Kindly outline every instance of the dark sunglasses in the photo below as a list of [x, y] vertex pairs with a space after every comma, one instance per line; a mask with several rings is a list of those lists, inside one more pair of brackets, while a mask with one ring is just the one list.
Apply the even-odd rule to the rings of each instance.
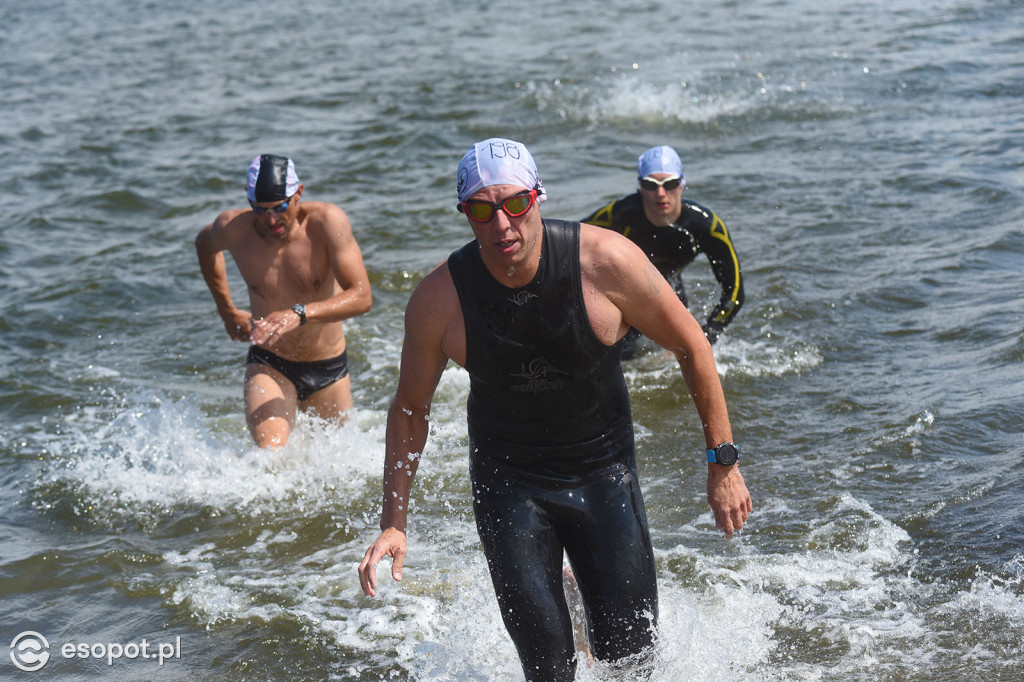
[[250, 202], [250, 205], [255, 214], [262, 215], [272, 211], [275, 213], [283, 213], [288, 210], [291, 197], [288, 197], [283, 203], [272, 207], [261, 207]]
[[656, 191], [658, 187], [662, 187], [667, 191], [673, 190], [680, 186], [682, 179], [678, 176], [672, 176], [663, 180], [659, 180], [649, 176], [647, 176], [640, 179], [640, 185], [642, 189], [650, 191]]
[[486, 222], [492, 219], [496, 210], [500, 208], [510, 217], [519, 217], [526, 213], [532, 206], [537, 198], [537, 190], [533, 189], [514, 195], [496, 203], [475, 200], [461, 202], [457, 207], [458, 211], [465, 214], [471, 219], [477, 222]]

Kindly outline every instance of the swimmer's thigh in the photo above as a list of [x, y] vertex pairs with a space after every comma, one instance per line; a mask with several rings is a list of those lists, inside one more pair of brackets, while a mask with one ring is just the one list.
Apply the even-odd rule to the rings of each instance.
[[322, 419], [329, 421], [343, 422], [353, 406], [350, 376], [345, 376], [337, 381], [315, 392], [311, 396], [301, 403], [301, 409], [306, 412], [311, 413]]
[[563, 530], [567, 554], [572, 565], [586, 609], [589, 632], [595, 658], [612, 661], [640, 653], [653, 644], [658, 608], [655, 564], [642, 495], [634, 472], [623, 466], [619, 473], [594, 482], [581, 491], [588, 502], [585, 512], [575, 519], [575, 525]]
[[244, 386], [244, 393], [247, 425], [254, 440], [259, 447], [278, 447], [285, 444], [294, 425], [297, 405], [297, 393], [292, 383], [276, 370], [260, 363], [251, 363], [247, 365]]
[[571, 620], [562, 585], [562, 546], [545, 515], [529, 499], [515, 483], [497, 479], [479, 487], [474, 480], [474, 508], [478, 531], [488, 564], [501, 615], [518, 652], [527, 680], [573, 680], [575, 673], [575, 652]]

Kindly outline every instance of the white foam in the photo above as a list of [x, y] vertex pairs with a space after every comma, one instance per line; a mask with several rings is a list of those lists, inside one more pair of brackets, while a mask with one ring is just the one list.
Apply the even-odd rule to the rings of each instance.
[[557, 81], [550, 83], [530, 82], [526, 84], [527, 91], [535, 98], [538, 110], [545, 112], [554, 111], [562, 118], [591, 125], [625, 119], [655, 124], [662, 123], [703, 123], [712, 122], [723, 116], [739, 116], [763, 106], [765, 101], [755, 93], [723, 93], [713, 89], [704, 89], [679, 81], [666, 82], [655, 77], [631, 72], [602, 77], [582, 83]]
[[[793, 636], [779, 636], [779, 632], [798, 631], [795, 641], [818, 640], [826, 650], [845, 651], [834, 669], [836, 677], [870, 675], [872, 662], [881, 656], [887, 661], [901, 661], [913, 666], [930, 653], [938, 653], [938, 643], [930, 640], [929, 615], [916, 606], [929, 600], [923, 595], [941, 588], [924, 584], [914, 576], [913, 554], [907, 551], [910, 539], [906, 531], [875, 512], [870, 505], [846, 493], [838, 497], [819, 519], [808, 520], [814, 526], [802, 542], [802, 547], [760, 555], [743, 543], [741, 534], [734, 552], [723, 551], [723, 556], [706, 555], [685, 546], [677, 547], [672, 554], [689, 558], [696, 566], [696, 571], [719, 589], [732, 590], [731, 585], [740, 584], [740, 593], [764, 594], [765, 629], [770, 632], [762, 652], [762, 663], [770, 652], [777, 660], [791, 660], [785, 667], [799, 679], [816, 679], [815, 666], [806, 666], [807, 652], [789, 648], [795, 646]], [[774, 525], [773, 518], [788, 511], [785, 506], [762, 506], [757, 524]], [[698, 520], [698, 525], [714, 523], [710, 518]], [[907, 650], [907, 641], [915, 641], [915, 650]], [[810, 657], [821, 664], [822, 652]]]
[[299, 498], [308, 502], [340, 495], [356, 497], [369, 477], [379, 476], [383, 466], [383, 418], [378, 413], [355, 411], [343, 427], [301, 416], [296, 430], [285, 447], [271, 451], [254, 447], [239, 416], [233, 433], [216, 435], [205, 429], [206, 420], [190, 397], [171, 401], [157, 394], [145, 394], [131, 398], [120, 412], [109, 418], [96, 409], [79, 411], [71, 421], [75, 426], [49, 444], [57, 460], [41, 477], [43, 483], [63, 483], [83, 492], [82, 497], [93, 500], [95, 513], [156, 515], [172, 507], [199, 505], [221, 510], [263, 511], [269, 503], [273, 508], [287, 508]]
[[955, 598], [939, 608], [940, 612], [955, 617], [962, 613], [980, 613], [994, 621], [1003, 621], [1001, 627], [1010, 627], [1024, 632], [1024, 595], [1020, 592], [1024, 584], [1024, 556], [1018, 555], [1005, 566], [1012, 572], [1009, 577], [997, 575], [986, 571], [979, 570], [970, 582], [970, 588], [957, 594]]
[[821, 365], [823, 358], [820, 351], [812, 344], [795, 341], [781, 341], [771, 338], [756, 338], [752, 340], [725, 335], [714, 345], [714, 352], [719, 372], [723, 377], [731, 373], [749, 377], [780, 376], [800, 373]]
[[[784, 376], [804, 372], [821, 365], [824, 360], [819, 350], [813, 345], [800, 342], [782, 342], [768, 338], [749, 340], [724, 336], [713, 347], [717, 368], [720, 376], [736, 375], [745, 377]], [[639, 355], [623, 364], [624, 373], [631, 388], [655, 392], [669, 387], [678, 378], [680, 370], [675, 358], [667, 351], [656, 348], [650, 352]]]
[[594, 128], [600, 125], [625, 121], [641, 123], [653, 128], [714, 124], [723, 119], [733, 119], [757, 114], [769, 107], [784, 107], [824, 114], [840, 106], [842, 102], [835, 102], [810, 95], [806, 78], [772, 79], [745, 65], [722, 74], [717, 70], [710, 78], [697, 69], [682, 74], [678, 68], [661, 69], [635, 64], [624, 69], [617, 68], [580, 80], [527, 81], [521, 86], [540, 112]]

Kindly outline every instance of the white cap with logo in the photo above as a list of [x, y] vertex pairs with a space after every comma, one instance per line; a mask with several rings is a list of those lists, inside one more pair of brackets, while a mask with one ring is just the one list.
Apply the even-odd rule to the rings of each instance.
[[527, 189], [536, 189], [538, 194], [537, 201], [542, 202], [546, 200], [546, 192], [540, 179], [537, 167], [531, 154], [523, 143], [503, 138], [491, 138], [477, 143], [466, 152], [459, 164], [457, 174], [457, 188], [458, 198], [461, 203], [485, 187], [504, 184], [521, 186]]

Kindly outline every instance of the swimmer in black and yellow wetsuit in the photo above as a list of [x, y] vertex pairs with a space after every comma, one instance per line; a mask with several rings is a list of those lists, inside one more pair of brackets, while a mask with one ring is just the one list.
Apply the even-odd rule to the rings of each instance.
[[629, 395], [622, 372], [619, 343], [631, 325], [675, 352], [702, 422], [706, 447], [723, 459], [709, 459], [707, 492], [717, 525], [729, 536], [746, 522], [753, 506], [736, 460], [726, 405], [711, 349], [695, 320], [643, 253], [622, 235], [590, 225], [541, 218], [538, 204], [547, 197], [532, 158], [523, 143], [495, 137], [475, 144], [463, 157], [458, 172], [459, 210], [465, 214], [476, 239], [453, 253], [417, 286], [408, 303], [399, 384], [388, 413], [381, 533], [367, 550], [358, 570], [365, 594], [376, 595], [378, 562], [391, 555], [393, 579], [400, 580], [407, 547], [405, 531], [412, 483], [429, 432], [429, 410], [439, 379], [450, 359], [465, 368], [471, 380], [467, 408], [474, 515], [504, 623], [516, 647], [527, 681], [568, 682], [575, 677], [574, 627], [563, 589], [563, 556], [568, 556], [584, 607], [590, 646], [594, 659], [634, 664], [634, 676], [640, 677], [656, 635], [658, 605], [654, 557], [637, 471]]
[[[682, 192], [686, 185], [682, 165], [677, 153], [669, 146], [658, 146], [648, 150], [638, 158], [638, 177], [640, 186], [637, 192], [614, 201], [585, 218], [583, 222], [615, 230], [637, 244], [672, 285], [683, 304], [689, 305], [682, 279], [682, 270], [694, 260], [699, 253], [705, 253], [723, 293], [702, 327], [712, 345], [744, 304], [744, 291], [739, 259], [725, 224], [715, 213], [694, 201], [682, 198]], [[623, 347], [624, 357], [631, 357], [640, 345], [640, 334], [633, 328]]]

